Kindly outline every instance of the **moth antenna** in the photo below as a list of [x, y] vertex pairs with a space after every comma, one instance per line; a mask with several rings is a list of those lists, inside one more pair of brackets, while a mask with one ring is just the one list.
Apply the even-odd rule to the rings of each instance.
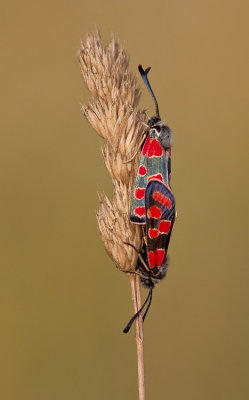
[[[150, 300], [149, 306], [151, 302], [152, 292], [152, 288], [150, 288], [149, 293], [144, 303], [138, 312], [134, 315], [126, 326], [123, 331], [123, 333], [128, 333], [133, 323], [142, 311], [149, 300]], [[147, 308], [146, 312], [147, 314], [148, 306]]]
[[151, 67], [148, 67], [144, 72], [144, 70], [141, 64], [140, 66], [139, 64], [138, 69], [145, 84], [151, 94], [153, 99], [155, 103], [156, 111], [156, 115], [159, 119], [160, 117], [159, 112], [159, 108], [157, 100], [152, 89], [147, 76], [149, 71], [150, 71]]
[[152, 289], [154, 288], [150, 288], [150, 298], [149, 303], [143, 316], [143, 323], [148, 312], [151, 305], [152, 299], [152, 295], [153, 291]]

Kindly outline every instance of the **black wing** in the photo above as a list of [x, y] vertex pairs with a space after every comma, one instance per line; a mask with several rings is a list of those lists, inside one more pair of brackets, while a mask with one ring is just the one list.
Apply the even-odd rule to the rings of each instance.
[[146, 187], [145, 198], [146, 220], [147, 246], [148, 258], [150, 268], [159, 267], [165, 265], [170, 238], [175, 219], [175, 201], [174, 196], [170, 188], [163, 183], [157, 180], [151, 180]]

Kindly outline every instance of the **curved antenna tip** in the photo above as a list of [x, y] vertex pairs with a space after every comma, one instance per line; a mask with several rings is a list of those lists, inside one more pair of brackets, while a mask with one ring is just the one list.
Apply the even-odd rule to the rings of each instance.
[[140, 73], [142, 76], [145, 75], [147, 76], [148, 73], [151, 69], [151, 67], [146, 68], [146, 70], [144, 70], [141, 64], [138, 66], [138, 69]]

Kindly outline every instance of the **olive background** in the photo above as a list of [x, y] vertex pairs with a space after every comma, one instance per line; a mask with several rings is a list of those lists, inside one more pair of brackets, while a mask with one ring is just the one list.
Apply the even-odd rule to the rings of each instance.
[[149, 77], [159, 103], [161, 117], [172, 129], [174, 136], [172, 155], [172, 185], [176, 200], [178, 216], [170, 245], [171, 264], [167, 278], [156, 288], [151, 309], [145, 324], [145, 365], [147, 398], [178, 400], [249, 399], [248, 371], [248, 299], [248, 219], [249, 73], [248, 19], [249, 3], [241, 0], [139, 1], [47, 1], [14, 1], [1, 3], [1, 64], [0, 229], [1, 235], [0, 248], [0, 397], [5, 400], [104, 399], [137, 399], [137, 375], [134, 327], [127, 336], [121, 332], [133, 313], [129, 283], [126, 276], [118, 271], [106, 254], [97, 227], [95, 214], [98, 209], [97, 191], [104, 191], [111, 197], [112, 186], [101, 156], [101, 140], [81, 114], [80, 104], [90, 99], [81, 77], [77, 57], [81, 38], [98, 27], [106, 45], [114, 32], [129, 53], [131, 67], [136, 74], [143, 90], [141, 106], [147, 108], [149, 117], [154, 114], [154, 104], [137, 71], [138, 64], [152, 67]]

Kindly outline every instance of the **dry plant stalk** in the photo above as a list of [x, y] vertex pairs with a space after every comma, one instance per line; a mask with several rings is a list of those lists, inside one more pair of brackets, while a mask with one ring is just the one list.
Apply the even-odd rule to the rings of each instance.
[[[105, 248], [107, 252], [118, 268], [129, 273], [135, 314], [141, 306], [140, 279], [134, 272], [136, 267], [138, 254], [132, 247], [123, 243], [127, 242], [140, 249], [142, 240], [140, 226], [131, 224], [129, 214], [131, 193], [138, 163], [138, 155], [128, 162], [138, 150], [144, 128], [140, 121], [144, 115], [143, 111], [136, 110], [140, 96], [140, 91], [137, 86], [136, 79], [129, 69], [129, 62], [128, 57], [124, 49], [113, 37], [108, 46], [104, 46], [98, 31], [95, 35], [88, 34], [85, 41], [81, 43], [79, 58], [82, 75], [92, 96], [91, 102], [87, 105], [82, 105], [83, 113], [97, 132], [106, 141], [102, 147], [102, 152], [105, 164], [112, 179], [114, 190], [112, 202], [103, 194], [99, 195], [100, 205], [97, 218], [99, 228]], [[142, 322], [142, 315], [136, 321], [136, 334], [138, 361], [139, 395], [140, 400], [144, 399], [143, 329]]]

